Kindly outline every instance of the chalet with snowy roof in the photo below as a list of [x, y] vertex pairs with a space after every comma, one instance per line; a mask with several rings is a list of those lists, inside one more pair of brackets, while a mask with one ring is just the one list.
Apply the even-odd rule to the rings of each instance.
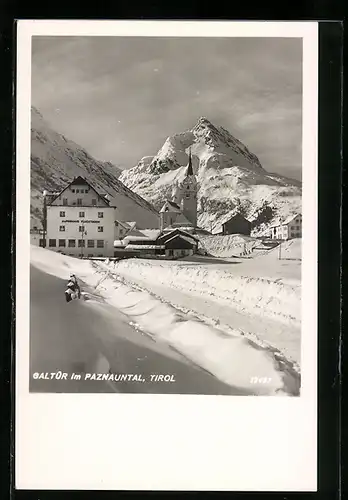
[[270, 237], [273, 239], [282, 240], [286, 240], [296, 238], [302, 238], [302, 213], [297, 213], [289, 216], [283, 220], [279, 220], [270, 226]]
[[47, 247], [51, 250], [77, 257], [100, 257], [113, 256], [115, 235], [115, 213], [116, 207], [110, 205], [108, 195], [101, 193], [85, 179], [80, 176], [75, 178], [59, 192], [53, 193], [44, 192], [44, 228], [45, 236], [42, 240], [42, 245]]
[[157, 230], [141, 230], [142, 236], [135, 236], [127, 235], [123, 240], [115, 240], [114, 245], [114, 255], [124, 257], [157, 258], [178, 258], [191, 255], [197, 252], [199, 242], [198, 238], [187, 232], [180, 229], [175, 229], [160, 232]]

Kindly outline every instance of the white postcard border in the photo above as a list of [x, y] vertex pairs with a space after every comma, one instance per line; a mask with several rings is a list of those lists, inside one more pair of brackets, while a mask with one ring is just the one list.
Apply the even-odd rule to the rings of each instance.
[[[16, 455], [15, 486], [20, 489], [157, 490], [315, 491], [317, 483], [317, 178], [318, 24], [314, 22], [232, 22], [162, 21], [22, 21], [17, 24], [17, 134], [16, 157], [17, 164], [16, 253]], [[302, 387], [301, 397], [258, 397], [98, 394], [29, 394], [29, 344], [30, 150], [31, 37], [35, 35], [48, 36], [184, 36], [303, 37], [303, 249], [302, 272]]]

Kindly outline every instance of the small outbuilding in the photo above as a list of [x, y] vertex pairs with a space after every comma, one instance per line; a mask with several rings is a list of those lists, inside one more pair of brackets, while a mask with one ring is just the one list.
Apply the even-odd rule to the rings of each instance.
[[251, 231], [251, 222], [242, 215], [237, 213], [223, 223], [221, 227], [221, 233], [224, 235], [237, 234], [250, 235]]

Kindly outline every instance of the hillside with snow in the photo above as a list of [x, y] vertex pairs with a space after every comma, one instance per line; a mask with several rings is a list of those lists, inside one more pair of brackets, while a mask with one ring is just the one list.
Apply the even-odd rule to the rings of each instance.
[[263, 234], [271, 223], [301, 211], [301, 203], [302, 189], [301, 182], [280, 175], [267, 172], [262, 166], [258, 158], [243, 144], [222, 127], [215, 126], [205, 118], [200, 118], [192, 129], [167, 138], [164, 144], [154, 157], [145, 157], [134, 167], [121, 173], [120, 180], [126, 185], [159, 209], [166, 198], [171, 198], [177, 184], [183, 179], [187, 165], [189, 149], [191, 148], [193, 167], [199, 185], [198, 198], [198, 226], [210, 231], [218, 231], [222, 223], [230, 218], [237, 210], [250, 220], [254, 220], [253, 234]]
[[121, 221], [136, 221], [139, 228], [157, 228], [159, 224], [158, 214], [154, 207], [137, 194], [133, 192], [118, 179], [121, 169], [108, 162], [98, 161], [91, 156], [81, 147], [55, 131], [46, 123], [43, 117], [37, 109], [32, 108], [31, 117], [31, 223], [41, 227], [42, 194], [43, 190], [54, 191], [60, 190], [75, 177], [82, 176], [103, 194], [108, 194], [112, 204], [117, 207], [116, 218]]

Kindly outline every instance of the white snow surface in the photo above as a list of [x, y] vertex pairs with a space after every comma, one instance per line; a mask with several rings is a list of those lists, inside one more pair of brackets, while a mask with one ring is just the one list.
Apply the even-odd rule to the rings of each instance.
[[296, 215], [301, 209], [302, 188], [300, 182], [277, 174], [269, 173], [262, 167], [257, 157], [249, 151], [247, 147], [223, 128], [215, 126], [205, 118], [200, 118], [192, 129], [167, 138], [163, 146], [153, 158], [149, 157], [140, 161], [138, 165], [121, 173], [119, 180], [150, 202], [159, 210], [165, 199], [171, 197], [177, 185], [183, 179], [188, 161], [188, 152], [191, 148], [193, 168], [198, 182], [198, 226], [208, 230], [214, 230], [224, 220], [232, 215], [237, 206], [242, 206], [246, 217], [253, 218], [256, 212], [266, 201], [273, 209], [273, 215], [265, 224], [255, 229], [254, 234], [264, 233], [275, 218], [285, 218], [292, 214]]
[[[237, 330], [226, 335], [222, 331], [192, 313], [184, 312], [149, 292], [128, 283], [111, 269], [112, 263], [107, 264], [85, 261], [63, 255], [31, 245], [31, 264], [45, 272], [66, 279], [73, 270], [80, 279], [90, 287], [94, 287], [109, 302], [130, 318], [132, 324], [158, 342], [165, 342], [199, 365], [209, 371], [223, 382], [239, 388], [251, 390], [256, 395], [299, 395], [299, 376], [291, 365], [275, 351], [265, 347], [244, 336]], [[267, 377], [268, 383], [251, 384], [252, 377]]]

